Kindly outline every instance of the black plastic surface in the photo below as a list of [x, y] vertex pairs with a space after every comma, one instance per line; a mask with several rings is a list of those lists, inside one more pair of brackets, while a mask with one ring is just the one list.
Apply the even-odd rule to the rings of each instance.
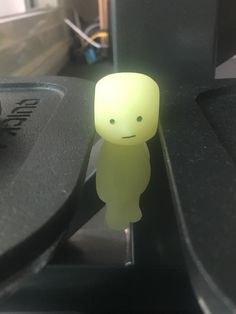
[[[190, 271], [190, 275], [199, 303], [205, 313], [224, 314], [236, 312], [236, 273], [235, 269], [236, 259], [235, 241], [236, 237], [236, 210], [235, 123], [236, 119], [235, 102], [235, 90], [236, 82], [232, 80], [214, 81], [217, 31], [218, 31], [218, 60], [222, 60], [233, 51], [234, 39], [226, 36], [232, 34], [235, 20], [233, 10], [230, 15], [226, 14], [234, 4], [230, 1], [222, 2], [218, 8], [218, 1], [159, 1], [111, 0], [112, 32], [112, 39], [114, 55], [114, 62], [118, 71], [140, 71], [156, 77], [161, 89], [161, 125], [160, 132], [165, 161], [180, 231], [182, 235], [183, 245]], [[145, 226], [148, 233], [156, 223], [152, 221]], [[145, 229], [136, 228], [138, 240]], [[153, 243], [158, 242], [157, 233], [152, 232]], [[136, 247], [140, 251], [141, 240]], [[224, 11], [219, 12], [223, 6]], [[218, 20], [217, 11], [220, 17]]]
[[217, 63], [218, 65], [222, 63], [233, 56], [236, 52], [236, 41], [235, 37], [236, 29], [236, 21], [235, 16], [236, 4], [235, 0], [218, 0], [218, 14], [217, 37]]
[[0, 280], [1, 294], [15, 288], [17, 282], [21, 275], [27, 268], [35, 272], [45, 265], [58, 241], [66, 231], [75, 211], [79, 209], [79, 196], [86, 170], [87, 163], [94, 133], [93, 120], [93, 103], [94, 85], [88, 81], [76, 79], [43, 77], [36, 79], [0, 79], [0, 97], [2, 108], [0, 136], [0, 270]]
[[215, 314], [228, 313], [234, 313], [236, 309], [236, 273], [235, 269], [236, 257], [235, 241], [236, 235], [236, 167], [234, 159], [235, 142], [233, 142], [234, 134], [234, 122], [236, 118], [234, 106], [236, 80], [223, 80], [210, 83], [206, 86], [185, 86], [184, 90], [174, 95], [170, 93], [162, 106], [162, 121], [161, 138], [174, 201], [177, 209], [177, 215], [190, 271], [191, 278], [200, 304], [205, 310]]
[[210, 123], [215, 131], [216, 134], [222, 144], [229, 153], [236, 164], [236, 86], [234, 85], [232, 86], [228, 86], [209, 91], [202, 94], [198, 97], [197, 101], [201, 107]]
[[[0, 305], [0, 312], [15, 311], [27, 312], [32, 311], [77, 311], [85, 313], [130, 313], [201, 314], [200, 310], [193, 294], [181, 252], [180, 241], [176, 226], [176, 222], [167, 179], [164, 162], [158, 137], [151, 140], [151, 159], [153, 163], [152, 178], [148, 188], [143, 195], [141, 206], [144, 216], [140, 222], [135, 224], [133, 232], [134, 238], [134, 265], [125, 266], [125, 260], [121, 263], [114, 263], [115, 254], [123, 255], [117, 242], [113, 241], [115, 234], [109, 231], [113, 248], [108, 247], [106, 251], [101, 250], [100, 242], [107, 248], [106, 235], [99, 231], [104, 227], [100, 220], [94, 220], [98, 232], [95, 233], [91, 225], [83, 230], [89, 240], [82, 244], [80, 231], [74, 236], [74, 240], [66, 242], [58, 250], [52, 262], [41, 272], [26, 283], [24, 287]], [[91, 187], [90, 182], [91, 196], [93, 200], [89, 200], [87, 192], [83, 193], [82, 202], [85, 209], [91, 211], [97, 201], [97, 208], [100, 208], [100, 200], [93, 193], [95, 186]], [[93, 255], [92, 260], [89, 256]]]
[[14, 296], [2, 305], [0, 309], [2, 313], [19, 311], [25, 313], [37, 311], [67, 311], [78, 311], [86, 314], [131, 313], [142, 313], [185, 314], [202, 314], [194, 301], [187, 275], [184, 271], [170, 268], [163, 269], [153, 268], [143, 268], [139, 269], [131, 267], [124, 268], [104, 267], [84, 267], [80, 265], [60, 265], [53, 267], [49, 266], [37, 276], [34, 276], [23, 289], [18, 291]]
[[174, 86], [180, 83], [202, 83], [207, 81], [214, 76], [215, 67], [216, 39], [217, 0], [178, 0], [157, 0], [110, 0], [111, 22], [111, 31], [113, 50], [114, 64], [118, 71], [131, 71], [145, 73], [158, 78], [160, 84], [160, 78], [164, 81], [171, 82]]

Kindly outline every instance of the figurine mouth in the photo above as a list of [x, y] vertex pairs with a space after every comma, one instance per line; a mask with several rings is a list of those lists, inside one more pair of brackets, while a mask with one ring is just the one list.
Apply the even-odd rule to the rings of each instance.
[[136, 135], [130, 135], [132, 136], [127, 136], [121, 138], [126, 139], [136, 137]]

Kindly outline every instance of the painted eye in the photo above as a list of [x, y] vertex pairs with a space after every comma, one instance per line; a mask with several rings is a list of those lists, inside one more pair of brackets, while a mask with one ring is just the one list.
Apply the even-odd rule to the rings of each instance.
[[115, 124], [115, 120], [114, 119], [110, 119], [110, 124], [114, 125]]
[[138, 116], [136, 120], [138, 121], [136, 122], [140, 122], [144, 119], [143, 118], [142, 116]]

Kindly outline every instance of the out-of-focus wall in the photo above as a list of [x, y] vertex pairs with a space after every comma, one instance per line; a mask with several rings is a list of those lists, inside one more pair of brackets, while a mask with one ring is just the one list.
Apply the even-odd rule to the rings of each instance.
[[64, 11], [59, 9], [43, 12], [36, 15], [30, 16], [20, 19], [7, 21], [0, 24], [0, 35], [1, 39], [0, 52], [0, 76], [17, 76], [40, 75], [46, 74], [51, 75], [56, 73], [63, 65], [66, 61], [70, 43], [70, 39], [67, 28], [64, 24]]
[[[68, 53], [71, 42], [70, 31], [68, 27], [64, 22], [65, 17], [73, 18], [73, 11], [83, 18], [88, 23], [93, 21], [98, 16], [97, 0], [55, 0], [55, 6], [41, 11], [31, 13], [15, 18], [4, 19], [0, 20], [0, 76], [10, 76], [51, 75], [56, 74], [64, 65], [68, 59]], [[48, 0], [37, 0], [45, 4]], [[57, 2], [60, 6], [56, 6]], [[50, 0], [51, 5], [53, 0]]]
[[74, 2], [78, 2], [77, 7], [79, 14], [83, 17], [86, 22], [92, 22], [98, 15], [98, 1], [96, 0], [80, 0], [78, 1], [74, 0]]
[[22, 16], [16, 18], [4, 19], [0, 21], [0, 36], [1, 40], [0, 47], [0, 76], [17, 76], [40, 75], [46, 74], [50, 75], [54, 74], [63, 66], [67, 59], [70, 40], [69, 32], [64, 22], [65, 13], [63, 8], [57, 8]]
[[0, 17], [17, 13], [24, 13], [26, 9], [26, 5], [24, 0], [15, 0], [14, 2], [12, 1], [1, 1], [0, 16]]
[[62, 5], [66, 6], [66, 7], [75, 9], [83, 19], [84, 21], [89, 23], [94, 21], [94, 20], [98, 15], [98, 0], [59, 0], [59, 3]]

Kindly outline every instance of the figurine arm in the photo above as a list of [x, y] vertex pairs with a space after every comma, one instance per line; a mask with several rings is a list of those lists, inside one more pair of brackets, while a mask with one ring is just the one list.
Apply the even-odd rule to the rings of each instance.
[[146, 143], [144, 143], [144, 146], [145, 152], [148, 158], [149, 161], [150, 159], [150, 154], [149, 149]]
[[114, 167], [112, 163], [112, 158], [107, 149], [106, 144], [103, 144], [97, 161], [96, 174], [96, 187], [99, 198], [105, 202], [107, 202], [111, 196], [111, 190], [114, 189], [113, 186], [113, 181], [112, 179], [113, 175]]

